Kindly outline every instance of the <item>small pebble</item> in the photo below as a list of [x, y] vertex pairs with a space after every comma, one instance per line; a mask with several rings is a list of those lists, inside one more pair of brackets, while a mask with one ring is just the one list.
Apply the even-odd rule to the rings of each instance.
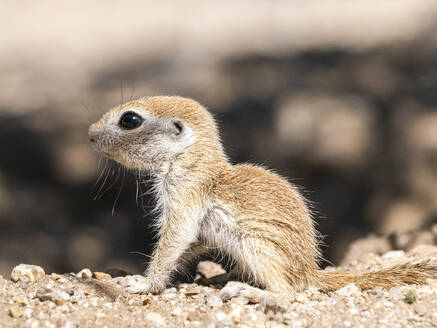
[[197, 266], [197, 270], [205, 277], [208, 279], [209, 278], [222, 274], [226, 273], [226, 270], [223, 269], [222, 266], [216, 263], [209, 261], [200, 261]]
[[92, 277], [92, 273], [90, 269], [86, 268], [83, 269], [76, 274], [77, 277], [83, 279], [91, 279]]
[[28, 305], [29, 303], [29, 302], [26, 298], [18, 296], [14, 296], [16, 297], [13, 297], [13, 301], [17, 304], [21, 304]]
[[198, 308], [198, 310], [200, 313], [204, 313], [208, 312], [208, 308], [206, 306], [202, 305], [201, 304]]
[[356, 308], [354, 307], [350, 309], [349, 312], [351, 315], [355, 315], [359, 313], [359, 310]]
[[21, 317], [23, 312], [22, 311], [20, 307], [14, 306], [10, 308], [9, 309], [9, 315], [14, 318], [17, 318]]
[[260, 301], [258, 307], [257, 306], [257, 311], [259, 311], [263, 313], [265, 313], [267, 309], [267, 301], [265, 297], [263, 297]]
[[395, 306], [394, 305], [394, 303], [390, 301], [384, 301], [383, 305], [388, 308], [391, 307]]
[[236, 304], [231, 304], [231, 308], [232, 310], [227, 314], [231, 317], [235, 319], [240, 319], [241, 315], [242, 314], [244, 310], [243, 306]]
[[109, 280], [112, 279], [111, 275], [108, 274], [103, 272], [94, 272], [93, 276], [98, 280], [103, 281]]
[[295, 299], [296, 302], [302, 303], [302, 304], [307, 302], [308, 301], [307, 297], [303, 294], [298, 294]]
[[44, 287], [44, 286], [39, 288], [36, 292], [35, 297], [41, 300], [42, 301], [51, 301], [55, 303], [56, 305], [60, 305], [64, 304], [68, 301], [70, 300], [70, 295], [64, 291], [60, 289], [53, 287]]
[[188, 289], [185, 293], [186, 296], [191, 296], [196, 295], [200, 293], [200, 289], [197, 287], [193, 287], [195, 288]]
[[218, 311], [215, 315], [216, 319], [219, 321], [221, 321], [227, 318], [227, 317], [226, 313], [225, 313], [221, 311], [219, 313]]
[[180, 307], [177, 307], [173, 309], [171, 313], [173, 316], [180, 316], [182, 313], [182, 311]]
[[276, 307], [275, 310], [276, 310], [275, 312], [283, 313], [287, 312], [288, 308], [287, 304], [285, 302], [281, 302], [283, 303], [279, 303]]
[[22, 289], [27, 289], [28, 287], [28, 282], [26, 281], [18, 281], [18, 286]]
[[35, 282], [45, 277], [45, 272], [43, 268], [39, 266], [35, 265], [23, 264], [21, 264], [13, 268], [11, 275], [11, 280], [15, 282], [21, 281], [30, 282]]
[[38, 328], [40, 325], [38, 321], [36, 320], [32, 320], [30, 326], [30, 328]]
[[401, 250], [396, 250], [398, 251], [392, 251], [385, 253], [382, 257], [382, 259], [386, 260], [391, 259], [403, 258], [405, 256], [405, 252]]
[[213, 307], [221, 306], [223, 304], [222, 300], [218, 297], [213, 295], [211, 295], [206, 298], [206, 304]]
[[59, 280], [59, 279], [63, 278], [63, 276], [59, 274], [55, 273], [51, 273], [50, 276], [51, 278], [55, 280]]
[[123, 287], [127, 287], [132, 289], [139, 288], [147, 282], [145, 277], [140, 275], [132, 275], [134, 276], [129, 276], [121, 277], [117, 278], [117, 284], [123, 286]]
[[197, 312], [193, 311], [189, 311], [187, 315], [187, 320], [192, 321], [200, 321], [201, 319], [200, 315]]
[[159, 327], [165, 327], [166, 325], [165, 321], [161, 315], [159, 313], [155, 312], [149, 312], [145, 314], [145, 319], [151, 322], [153, 326], [154, 325], [155, 325]]
[[24, 310], [23, 315], [24, 317], [29, 318], [31, 317], [33, 312], [32, 309], [31, 309], [28, 307]]
[[415, 303], [413, 306], [414, 311], [420, 316], [424, 316], [429, 311], [428, 306], [423, 303]]
[[249, 303], [249, 299], [246, 299], [248, 298], [241, 296], [237, 296], [239, 297], [235, 297], [231, 299], [231, 303], [233, 303], [241, 305], [245, 305]]
[[172, 299], [176, 298], [177, 294], [175, 293], [165, 293], [161, 295], [163, 296], [162, 297], [166, 299]]
[[347, 297], [352, 297], [357, 298], [361, 296], [361, 292], [359, 288], [354, 284], [350, 284], [337, 290], [335, 293], [340, 296]]
[[64, 324], [63, 328], [75, 328], [77, 327], [76, 324], [72, 323], [74, 322], [68, 321]]

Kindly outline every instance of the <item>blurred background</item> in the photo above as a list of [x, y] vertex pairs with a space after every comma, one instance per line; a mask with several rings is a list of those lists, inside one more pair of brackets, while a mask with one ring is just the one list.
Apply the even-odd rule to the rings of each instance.
[[135, 97], [166, 94], [193, 97], [208, 107], [219, 121], [226, 150], [233, 162], [249, 161], [271, 167], [303, 188], [306, 196], [312, 203], [319, 229], [326, 236], [324, 254], [332, 263], [339, 263], [352, 240], [374, 233], [380, 236], [424, 228], [437, 220], [437, 3], [433, 0], [360, 1], [327, 0], [322, 1], [186, 1], [182, 2], [112, 1], [0, 1], [0, 247], [0, 274], [7, 276], [17, 263], [39, 264], [48, 271], [67, 272], [87, 267], [98, 271], [113, 267], [134, 272], [141, 272], [154, 239], [147, 227], [152, 218], [146, 212], [151, 200], [144, 200], [145, 212], [136, 201], [135, 177], [126, 176], [123, 186], [115, 168], [92, 152], [87, 137], [88, 126], [113, 106]]

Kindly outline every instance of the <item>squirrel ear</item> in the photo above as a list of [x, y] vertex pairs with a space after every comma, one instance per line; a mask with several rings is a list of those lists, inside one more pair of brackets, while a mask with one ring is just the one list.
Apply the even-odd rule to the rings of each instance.
[[181, 120], [177, 119], [172, 119], [171, 122], [170, 132], [173, 137], [176, 138], [180, 137], [185, 131], [186, 128], [184, 123]]
[[170, 120], [169, 128], [168, 132], [173, 142], [171, 143], [175, 148], [176, 153], [183, 151], [187, 146], [192, 145], [195, 141], [195, 136], [193, 131], [190, 126], [180, 119], [175, 118]]

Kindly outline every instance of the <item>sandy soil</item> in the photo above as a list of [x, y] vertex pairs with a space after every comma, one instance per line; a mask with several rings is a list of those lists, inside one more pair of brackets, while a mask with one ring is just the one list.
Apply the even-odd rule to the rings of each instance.
[[[124, 292], [125, 285], [140, 278], [136, 276], [114, 277], [104, 273], [92, 273], [87, 268], [78, 273], [45, 275], [41, 267], [25, 265], [14, 269], [11, 275], [14, 282], [0, 277], [0, 320], [2, 327], [195, 327], [405, 327], [437, 327], [437, 280], [430, 280], [424, 285], [401, 286], [389, 289], [378, 288], [361, 292], [355, 285], [349, 285], [333, 293], [327, 294], [311, 289], [299, 294], [295, 298], [268, 306], [263, 299], [260, 303], [251, 304], [248, 299], [240, 297], [224, 302], [219, 298], [219, 289], [195, 284], [179, 284], [167, 289], [160, 295], [131, 295]], [[369, 270], [410, 261], [417, 261], [428, 257], [437, 258], [437, 246], [417, 246], [407, 254], [402, 251], [391, 251], [382, 256], [369, 254], [345, 267], [334, 268], [330, 267], [325, 270]], [[200, 269], [205, 270], [204, 264]]]

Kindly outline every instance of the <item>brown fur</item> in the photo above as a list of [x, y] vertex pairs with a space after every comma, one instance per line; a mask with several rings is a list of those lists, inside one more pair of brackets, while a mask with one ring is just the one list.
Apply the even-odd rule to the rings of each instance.
[[[212, 248], [231, 256], [236, 261], [236, 270], [228, 277], [240, 277], [279, 295], [291, 295], [313, 285], [328, 292], [354, 282], [362, 289], [380, 286], [390, 287], [398, 284], [423, 283], [427, 278], [437, 278], [437, 268], [429, 262], [400, 266], [372, 272], [356, 273], [324, 272], [318, 269], [319, 254], [317, 233], [307, 205], [296, 187], [278, 175], [261, 167], [252, 165], [231, 165], [223, 150], [215, 121], [207, 110], [194, 100], [178, 97], [152, 97], [139, 99], [122, 105], [111, 110], [99, 121], [91, 126], [89, 133], [97, 150], [131, 169], [149, 172], [154, 178], [154, 190], [157, 198], [160, 215], [156, 223], [160, 237], [146, 275], [146, 282], [143, 288], [131, 292], [159, 292], [168, 284], [172, 273], [181, 268], [186, 261]], [[157, 128], [140, 128], [136, 131], [124, 131], [117, 125], [121, 114], [132, 108], [144, 117], [144, 125]], [[172, 124], [173, 119], [181, 120], [188, 129], [186, 141], [173, 140], [166, 133], [166, 127]], [[229, 297], [246, 294], [240, 284], [225, 286], [222, 296]]]

